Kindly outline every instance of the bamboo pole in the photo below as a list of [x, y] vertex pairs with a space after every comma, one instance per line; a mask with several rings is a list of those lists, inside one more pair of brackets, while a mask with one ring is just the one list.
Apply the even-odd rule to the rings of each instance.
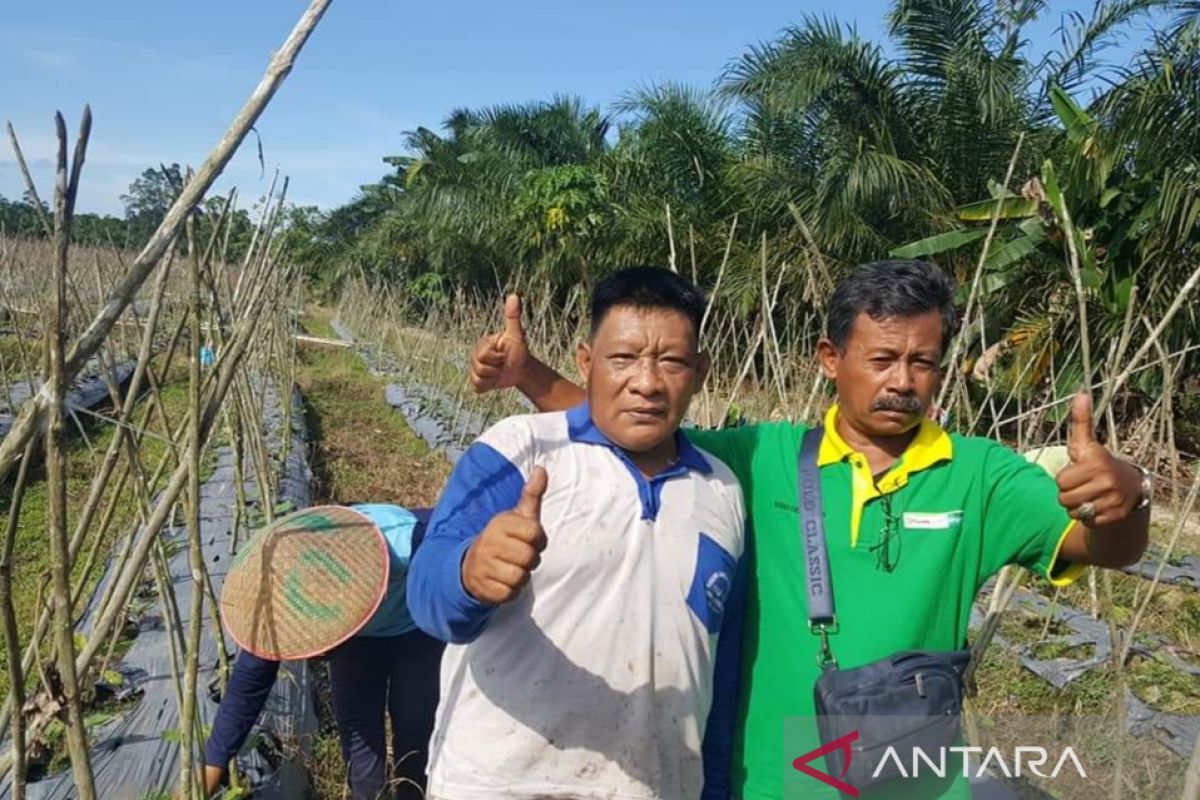
[[[76, 666], [70, 580], [69, 548], [67, 534], [65, 399], [68, 386], [68, 376], [65, 364], [64, 335], [67, 329], [66, 278], [75, 190], [90, 129], [90, 111], [85, 109], [70, 179], [68, 175], [66, 124], [60, 113], [55, 118], [59, 145], [55, 210], [54, 300], [52, 321], [48, 333], [50, 364], [48, 385], [50, 396], [47, 406], [45, 440], [48, 499], [48, 518], [53, 586], [54, 626], [58, 666], [67, 718], [67, 744], [76, 789], [81, 800], [94, 800], [95, 794]], [[26, 407], [35, 405], [32, 398]]]
[[199, 360], [201, 309], [200, 257], [194, 240], [194, 218], [190, 218], [187, 227], [190, 256], [189, 260], [191, 337], [188, 362], [189, 366], [188, 482], [187, 523], [189, 543], [189, 562], [193, 586], [187, 643], [183, 699], [180, 721], [181, 739], [181, 769], [179, 791], [181, 797], [203, 793], [193, 769], [194, 725], [196, 718], [196, 689], [199, 664], [200, 639], [202, 630], [204, 597], [203, 558], [200, 524], [201, 418], [201, 381]]
[[[158, 533], [168, 518], [187, 481], [189, 464], [183, 463], [176, 468], [136, 540], [130, 539], [130, 554], [125, 564], [114, 573], [108, 602], [95, 617], [91, 636], [75, 659], [76, 672], [83, 672], [93, 663], [114, 631], [117, 622], [123, 615], [135, 584], [139, 581], [151, 549], [157, 542]], [[247, 319], [239, 320], [224, 352], [216, 365], [217, 375], [209, 384], [201, 418], [201, 439], [207, 436], [220, 410], [240, 364], [254, 338], [254, 319], [266, 303], [267, 274], [257, 285], [250, 287]], [[38, 718], [32, 721], [29, 733], [31, 737], [37, 734], [47, 719]], [[6, 758], [0, 761], [0, 778], [12, 767], [12, 759]], [[165, 454], [160, 471], [166, 460]]]
[[[239, 320], [225, 350], [214, 367], [219, 372], [209, 392], [201, 419], [201, 439], [208, 434], [233, 383], [242, 359], [255, 335], [255, 319], [265, 300], [262, 282], [252, 293], [252, 301], [246, 319]], [[150, 518], [140, 535], [130, 560], [132, 565], [144, 564], [153, 540], [167, 520], [187, 481], [188, 467], [186, 463], [176, 467], [167, 485], [163, 490]], [[111, 630], [120, 611], [127, 602], [137, 578], [139, 569], [128, 567], [118, 575], [114, 584], [113, 600], [94, 624], [93, 629], [103, 635]], [[93, 637], [78, 657], [77, 664], [86, 665], [95, 657], [98, 647]]]
[[[291, 70], [298, 55], [333, 0], [313, 0], [283, 45], [273, 56], [263, 77], [208, 158], [178, 196], [163, 221], [115, 287], [103, 306], [65, 356], [63, 379], [69, 382], [103, 343], [112, 328], [180, 231], [187, 216], [212, 185]], [[27, 403], [0, 445], [0, 481], [5, 480], [29, 441], [43, 423], [48, 412], [49, 399], [43, 394], [39, 394]]]
[[30, 442], [27, 446], [19, 468], [10, 503], [2, 555], [0, 559], [0, 612], [3, 616], [3, 626], [11, 691], [11, 703], [9, 713], [5, 716], [11, 718], [11, 751], [13, 762], [13, 774], [11, 782], [12, 800], [24, 800], [26, 772], [24, 719], [23, 715], [25, 670], [22, 663], [19, 634], [12, 592], [13, 551], [24, 493], [27, 484], [29, 467], [36, 447], [36, 442]]

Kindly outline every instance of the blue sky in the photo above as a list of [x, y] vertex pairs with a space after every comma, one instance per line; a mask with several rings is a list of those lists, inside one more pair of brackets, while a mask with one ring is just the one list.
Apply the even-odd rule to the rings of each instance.
[[[386, 169], [379, 159], [402, 151], [401, 132], [420, 126], [437, 127], [453, 107], [524, 101], [572, 92], [603, 108], [637, 84], [666, 80], [709, 86], [730, 59], [809, 13], [834, 15], [875, 39], [882, 39], [884, 0], [817, 0], [799, 3], [759, 0], [738, 4], [708, 0], [611, 0], [603, 5], [541, 0], [402, 3], [391, 0], [336, 0], [259, 124], [268, 174], [262, 178], [252, 138], [227, 169], [217, 189], [238, 185], [244, 199], [264, 193], [275, 165], [291, 178], [289, 196], [294, 202], [331, 207], [349, 200], [361, 184], [375, 181]], [[73, 130], [85, 100], [93, 105], [94, 127], [79, 200], [80, 211], [121, 214], [119, 196], [142, 170], [162, 162], [200, 163], [262, 74], [271, 51], [280, 44], [307, 3], [302, 0], [207, 0], [202, 4], [171, 0], [17, 0], [8, 6], [0, 33], [0, 118], [13, 122], [44, 198], [52, 186], [53, 111], [62, 110]], [[1091, 2], [1059, 1], [1034, 34], [1036, 46], [1054, 42], [1061, 11], [1090, 9]], [[0, 150], [0, 195], [19, 198], [23, 188], [6, 141]], [[1132, 43], [1108, 52], [1108, 59], [1120, 60]]]

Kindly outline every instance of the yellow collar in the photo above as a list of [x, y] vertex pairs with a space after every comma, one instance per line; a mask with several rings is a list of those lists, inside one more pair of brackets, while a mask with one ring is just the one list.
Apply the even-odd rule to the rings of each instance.
[[849, 462], [852, 476], [851, 497], [851, 546], [856, 547], [864, 507], [869, 500], [895, 491], [906, 485], [910, 475], [951, 459], [953, 454], [952, 442], [948, 434], [931, 420], [922, 419], [919, 430], [900, 458], [883, 477], [876, 481], [864, 456], [851, 448], [839, 434], [836, 427], [838, 408], [836, 404], [827, 411], [824, 422], [824, 433], [818, 454], [818, 466], [822, 467], [845, 460]]
[[[908, 446], [900, 459], [889, 472], [901, 469], [910, 474], [923, 470], [943, 461], [952, 460], [953, 449], [950, 437], [941, 427], [927, 418], [923, 418], [916, 436]], [[857, 454], [838, 433], [836, 423], [839, 405], [835, 404], [828, 409], [824, 419], [824, 433], [818, 455], [818, 465], [822, 467], [845, 460]]]

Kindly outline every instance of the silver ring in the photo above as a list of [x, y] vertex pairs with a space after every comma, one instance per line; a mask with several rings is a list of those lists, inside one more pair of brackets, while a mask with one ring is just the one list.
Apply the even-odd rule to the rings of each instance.
[[1086, 524], [1094, 521], [1096, 514], [1095, 505], [1091, 502], [1084, 502], [1076, 510], [1079, 520]]

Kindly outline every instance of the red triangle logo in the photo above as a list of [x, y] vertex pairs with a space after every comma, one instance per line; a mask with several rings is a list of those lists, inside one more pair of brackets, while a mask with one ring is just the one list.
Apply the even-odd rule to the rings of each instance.
[[[842, 780], [851, 763], [852, 752], [850, 745], [859, 738], [859, 730], [854, 731], [800, 756], [792, 762], [793, 768], [832, 787], [853, 798], [859, 798], [858, 789]], [[835, 777], [821, 771], [809, 765], [809, 763], [836, 750], [843, 750], [845, 767], [841, 776]]]

